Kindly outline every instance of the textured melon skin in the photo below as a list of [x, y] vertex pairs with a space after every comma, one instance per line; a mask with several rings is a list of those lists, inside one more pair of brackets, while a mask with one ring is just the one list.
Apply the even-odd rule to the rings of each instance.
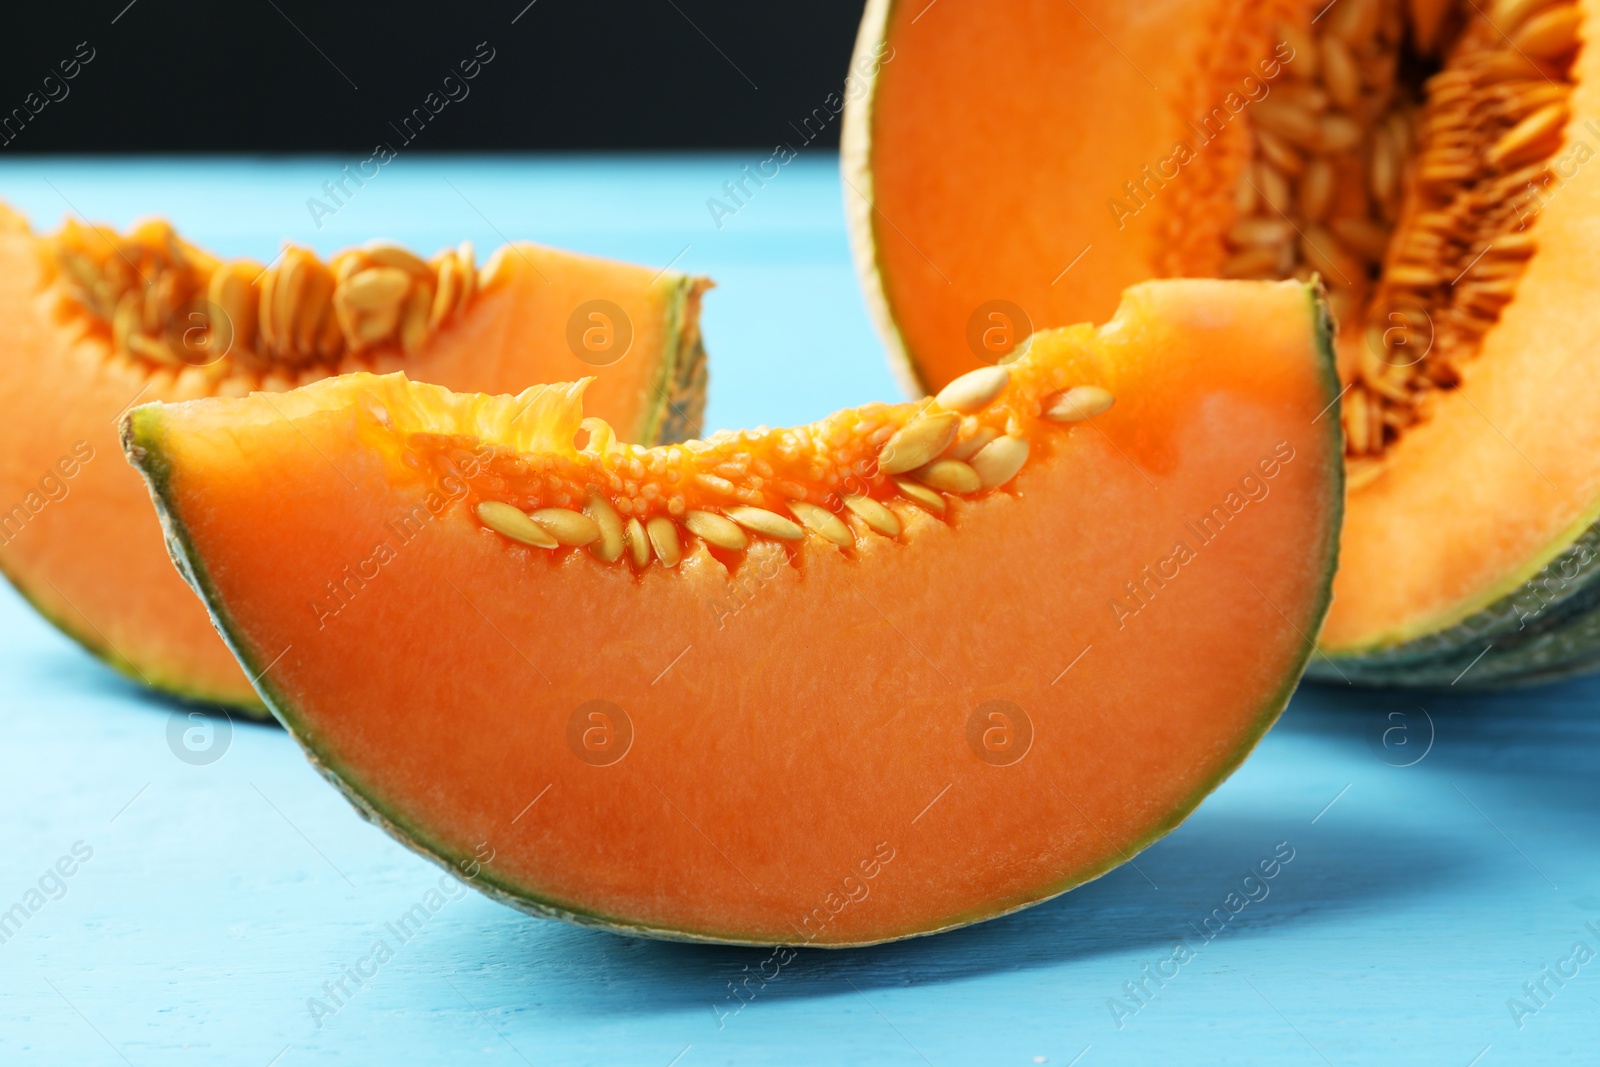
[[[622, 934], [670, 940], [753, 945], [791, 944], [795, 941], [753, 938], [728, 931], [700, 931], [640, 924], [618, 916], [573, 909], [529, 893], [524, 887], [499, 882], [486, 866], [468, 878], [474, 859], [431, 838], [426, 829], [374, 804], [355, 787], [341, 770], [320, 758], [314, 733], [292, 702], [274, 684], [269, 672], [255, 683], [267, 705], [302, 746], [315, 767], [369, 820], [413, 850], [497, 901], [537, 917], [552, 918]], [[238, 623], [229, 616], [186, 529], [170, 504], [171, 469], [163, 445], [165, 430], [160, 407], [138, 408], [123, 420], [124, 450], [148, 480], [176, 567], [207, 604], [220, 631], [252, 677], [270, 666], [252, 653]], [[1251, 725], [1228, 754], [1219, 773], [1201, 783], [1152, 830], [1127, 846], [1127, 854], [1135, 854], [1173, 830], [1245, 759], [1282, 712], [1293, 692], [1312, 647], [1306, 642], [1297, 655], [1294, 666], [1260, 704]], [[1332, 511], [1325, 538], [1313, 552], [1316, 570], [1323, 576], [1309, 618], [1324, 619], [1331, 597], [1331, 577], [1337, 553], [1343, 469], [1336, 464], [1329, 467]], [[1099, 877], [1122, 864], [1122, 859], [1112, 858], [1099, 867], [1045, 891], [1039, 897], [1003, 911], [963, 916], [936, 927], [879, 939], [927, 935], [1021, 910]], [[1320, 374], [1328, 398], [1337, 397], [1331, 326], [1319, 297], [1308, 289], [1317, 328]], [[853, 947], [877, 941], [857, 941], [844, 944], [818, 942], [815, 947]], [[1325, 420], [1326, 434], [1336, 439], [1338, 420]]]
[[[1340, 686], [1490, 688], [1541, 683], [1600, 669], [1600, 522], [1591, 508], [1588, 522], [1546, 547], [1540, 558], [1551, 559], [1534, 574], [1510, 574], [1493, 601], [1459, 618], [1444, 620], [1428, 634], [1374, 648], [1320, 648], [1305, 672], [1314, 681]], [[895, 267], [880, 251], [880, 227], [907, 240], [893, 220], [878, 221], [873, 166], [875, 111], [880, 108], [876, 56], [913, 46], [913, 39], [896, 40], [891, 32], [898, 16], [908, 9], [903, 0], [868, 0], [859, 26], [852, 67], [863, 80], [847, 97], [842, 126], [841, 167], [846, 182], [845, 211], [858, 276], [871, 314], [889, 353], [891, 368], [910, 396], [932, 392], [945, 382], [920, 363], [907, 329], [897, 320], [887, 277]], [[1222, 16], [1219, 6], [1185, 0], [1171, 5], [1160, 17], [1163, 25], [1206, 23]], [[1009, 131], [999, 124], [988, 132], [1001, 144]], [[908, 7], [920, 17], [921, 4]]]
[[1600, 526], [1597, 522], [1563, 550], [1534, 577], [1483, 610], [1442, 631], [1390, 647], [1357, 653], [1317, 655], [1308, 667], [1306, 676], [1320, 682], [1343, 685], [1486, 688], [1545, 683], [1600, 668]]

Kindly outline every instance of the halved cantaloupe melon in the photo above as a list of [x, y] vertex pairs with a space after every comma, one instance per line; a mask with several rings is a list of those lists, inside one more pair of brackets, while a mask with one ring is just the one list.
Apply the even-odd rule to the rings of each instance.
[[1336, 680], [1469, 685], [1537, 678], [1585, 668], [1599, 658], [1600, 366], [1600, 319], [1589, 307], [1600, 280], [1600, 188], [1587, 169], [1600, 144], [1600, 51], [1583, 45], [1600, 31], [1600, 8], [1570, 0], [1312, 0], [1042, 3], [1035, 0], [943, 5], [871, 0], [857, 47], [870, 81], [850, 96], [844, 154], [858, 263], [890, 346], [913, 386], [934, 389], [1016, 343], [1018, 318], [1039, 326], [1105, 315], [1124, 286], [1153, 276], [1324, 277], [1341, 327], [1342, 413], [1351, 486], [1336, 597], [1312, 672]]
[[374, 243], [321, 262], [305, 249], [290, 247], [269, 267], [244, 261], [222, 262], [178, 238], [164, 222], [146, 223], [129, 234], [70, 223], [57, 236], [36, 237], [21, 218], [0, 207], [0, 399], [12, 412], [0, 437], [0, 569], [45, 616], [103, 660], [131, 677], [183, 697], [265, 713], [250, 685], [169, 563], [141, 481], [118, 460], [117, 420], [136, 403], [285, 389], [344, 371], [404, 369], [414, 377], [460, 389], [513, 392], [538, 382], [593, 374], [592, 407], [641, 440], [676, 440], [697, 433], [706, 391], [697, 311], [706, 280], [524, 244], [508, 245], [479, 267], [468, 244], [425, 261], [393, 244]]
[[346, 376], [279, 396], [140, 406], [124, 420], [124, 445], [151, 485], [177, 559], [274, 710], [312, 758], [374, 822], [491, 895], [531, 912], [652, 936], [760, 943], [858, 944], [937, 930], [1022, 908], [1101, 874], [1176, 826], [1246, 755], [1289, 699], [1326, 607], [1343, 495], [1332, 362], [1321, 301], [1298, 283], [1174, 282], [1134, 288], [1111, 323], [1041, 333], [1015, 362], [955, 382], [933, 402], [859, 407], [798, 429], [733, 432], [653, 450], [617, 442], [605, 422], [581, 417], [582, 384], [534, 388], [517, 397], [460, 396], [393, 376]]

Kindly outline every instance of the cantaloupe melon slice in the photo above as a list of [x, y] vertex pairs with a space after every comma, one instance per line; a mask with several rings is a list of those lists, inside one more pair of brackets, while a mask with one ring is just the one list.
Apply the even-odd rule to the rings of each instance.
[[862, 25], [856, 70], [865, 76], [846, 113], [844, 162], [853, 238], [869, 297], [905, 378], [928, 391], [994, 357], [974, 337], [1012, 345], [1026, 329], [973, 331], [991, 313], [1044, 326], [1106, 315], [1126, 284], [1158, 276], [1301, 277], [1321, 274], [1337, 314], [1350, 495], [1334, 604], [1313, 671], [1337, 681], [1474, 685], [1538, 678], [1586, 667], [1600, 658], [1600, 363], [1600, 320], [1590, 306], [1600, 279], [1600, 190], [1591, 162], [1600, 148], [1600, 7], [1574, 0], [1171, 0], [999, 0], [979, 5], [870, 0]]
[[1181, 282], [1134, 288], [1111, 323], [1042, 333], [1016, 362], [956, 382], [933, 403], [864, 406], [797, 429], [742, 431], [655, 450], [617, 443], [604, 422], [582, 418], [583, 383], [535, 388], [515, 397], [453, 394], [394, 376], [347, 375], [279, 396], [140, 406], [124, 420], [124, 443], [162, 510], [172, 551], [274, 710], [315, 762], [374, 822], [491, 895], [528, 911], [650, 936], [758, 943], [859, 944], [938, 930], [1022, 908], [1101, 874], [1176, 826], [1247, 754], [1289, 699], [1327, 605], [1343, 494], [1334, 377], [1321, 301], [1299, 283]]
[[378, 242], [322, 263], [304, 249], [289, 248], [270, 265], [219, 261], [154, 221], [123, 235], [101, 226], [69, 225], [54, 237], [35, 236], [20, 217], [0, 207], [0, 397], [12, 411], [0, 436], [0, 569], [45, 616], [99, 657], [131, 677], [181, 696], [265, 714], [251, 686], [168, 561], [142, 483], [118, 458], [117, 419], [136, 403], [283, 390], [343, 371], [404, 369], [414, 378], [460, 389], [512, 393], [538, 382], [593, 375], [590, 407], [639, 440], [679, 439], [697, 432], [705, 391], [705, 364], [697, 320], [705, 280], [524, 244], [509, 245], [478, 266], [469, 244], [425, 261], [397, 246]]

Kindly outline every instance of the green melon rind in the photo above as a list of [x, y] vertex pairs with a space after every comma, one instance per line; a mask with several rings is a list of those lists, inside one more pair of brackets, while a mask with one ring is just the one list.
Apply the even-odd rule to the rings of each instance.
[[666, 300], [665, 347], [650, 385], [651, 397], [646, 419], [637, 432], [637, 442], [644, 444], [675, 444], [699, 435], [707, 391], [707, 363], [699, 323], [698, 307], [702, 294], [712, 284], [708, 279], [670, 272], [659, 284], [671, 288]]
[[194, 686], [176, 673], [170, 673], [160, 665], [147, 663], [141, 667], [112, 646], [98, 629], [84, 630], [75, 622], [47, 607], [41, 596], [32, 591], [22, 577], [0, 562], [0, 572], [18, 594], [46, 621], [115, 673], [153, 692], [184, 704], [223, 710], [257, 721], [266, 721], [271, 717], [268, 709], [259, 702]]
[[1388, 647], [1345, 653], [1330, 651], [1313, 662], [1306, 673], [1316, 681], [1374, 686], [1460, 686], [1478, 688], [1525, 683], [1578, 673], [1600, 660], [1600, 522], [1591, 523], [1561, 549], [1530, 579], [1517, 585], [1514, 591], [1444, 630]]
[[[260, 664], [239, 635], [238, 628], [215, 594], [202, 561], [167, 498], [171, 472], [163, 448], [164, 428], [160, 405], [144, 405], [125, 416], [122, 429], [123, 448], [149, 484], [175, 565], [204, 601], [217, 628], [254, 683], [265, 704], [304, 751], [309, 761], [367, 819], [399, 842], [496, 901], [530, 915], [651, 939], [750, 946], [808, 946], [822, 948], [852, 948], [943, 932], [978, 922], [999, 918], [1036, 905], [1102, 877], [1177, 828], [1248, 757], [1287, 706], [1314, 648], [1307, 641], [1277, 689], [1263, 700], [1259, 713], [1214, 775], [1173, 806], [1168, 818], [1098, 866], [1075, 872], [1062, 881], [983, 910], [954, 915], [937, 927], [902, 931], [866, 941], [818, 944], [724, 932], [694, 931], [645, 924], [529, 894], [525, 889], [496, 879], [487, 864], [473, 877], [465, 876], [475, 857], [455, 854], [418, 825], [379, 806], [363, 794], [356, 774], [325, 759], [317, 748], [314, 736], [270, 678], [269, 664]], [[1306, 633], [1319, 628], [1329, 608], [1343, 512], [1343, 465], [1332, 464], [1332, 511], [1315, 563], [1323, 578], [1306, 624]], [[1325, 395], [1335, 402], [1340, 388], [1335, 369], [1332, 323], [1318, 287], [1305, 287], [1315, 328]], [[1340, 420], [1326, 419], [1330, 455], [1342, 455]]]

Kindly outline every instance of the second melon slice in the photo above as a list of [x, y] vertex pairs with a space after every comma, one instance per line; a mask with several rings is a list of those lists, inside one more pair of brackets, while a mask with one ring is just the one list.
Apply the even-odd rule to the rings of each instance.
[[638, 441], [677, 440], [698, 432], [707, 376], [697, 317], [706, 279], [520, 243], [505, 246], [480, 265], [469, 243], [425, 259], [392, 243], [376, 242], [321, 260], [304, 248], [288, 247], [270, 264], [216, 258], [184, 240], [160, 220], [121, 234], [103, 226], [69, 224], [55, 236], [36, 236], [20, 217], [0, 207], [0, 397], [9, 411], [0, 442], [0, 570], [50, 621], [127, 676], [181, 697], [265, 714], [253, 689], [168, 561], [144, 485], [118, 458], [117, 419], [134, 404], [286, 390], [343, 372], [405, 370], [412, 378], [460, 390], [515, 393], [535, 383], [592, 375], [591, 408]]

